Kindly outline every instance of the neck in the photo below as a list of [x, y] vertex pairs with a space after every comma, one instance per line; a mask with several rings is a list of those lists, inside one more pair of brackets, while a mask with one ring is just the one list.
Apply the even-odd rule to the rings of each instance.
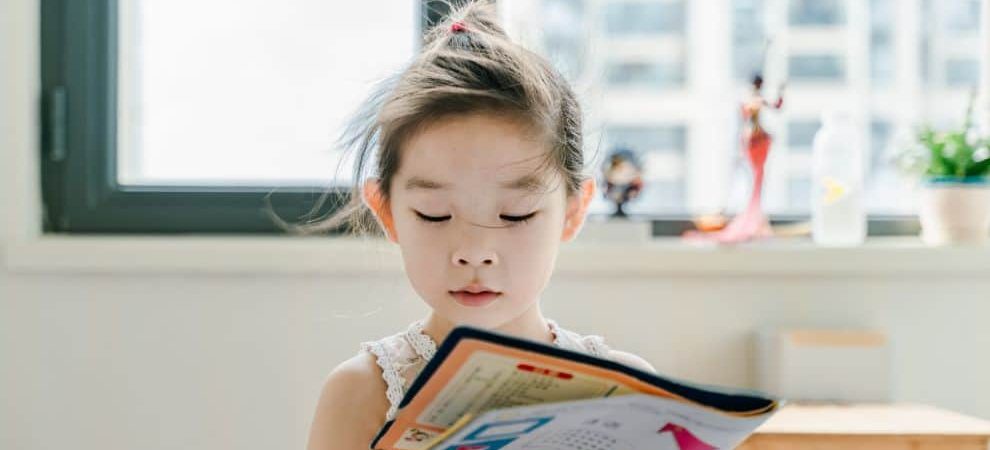
[[[533, 306], [518, 317], [488, 330], [544, 343], [554, 343], [554, 337], [550, 330], [548, 322], [542, 313], [538, 302], [534, 302]], [[460, 324], [451, 321], [432, 310], [423, 323], [423, 332], [432, 338], [435, 342], [439, 343], [443, 341], [454, 327]]]

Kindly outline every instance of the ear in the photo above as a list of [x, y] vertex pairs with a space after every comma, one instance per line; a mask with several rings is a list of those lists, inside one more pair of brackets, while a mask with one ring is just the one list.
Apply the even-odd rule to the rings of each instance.
[[364, 204], [370, 209], [380, 225], [385, 232], [387, 238], [394, 243], [398, 243], [398, 239], [395, 230], [393, 217], [391, 213], [390, 205], [386, 202], [382, 194], [380, 179], [372, 177], [366, 180], [363, 185], [361, 194]]
[[594, 178], [588, 178], [582, 182], [580, 190], [576, 195], [569, 197], [568, 202], [563, 232], [561, 240], [566, 243], [576, 237], [584, 223], [589, 205], [596, 191], [596, 187]]

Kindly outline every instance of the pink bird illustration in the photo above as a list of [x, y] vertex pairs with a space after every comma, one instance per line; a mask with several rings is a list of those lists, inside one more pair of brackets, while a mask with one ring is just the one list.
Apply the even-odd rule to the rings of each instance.
[[680, 450], [715, 450], [718, 448], [706, 443], [691, 433], [691, 431], [679, 425], [668, 423], [657, 432], [660, 433], [671, 432]]

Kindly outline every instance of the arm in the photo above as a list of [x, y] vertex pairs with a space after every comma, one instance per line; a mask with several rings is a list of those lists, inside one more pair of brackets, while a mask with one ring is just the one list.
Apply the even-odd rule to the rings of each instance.
[[383, 423], [388, 404], [381, 375], [370, 355], [361, 354], [343, 363], [331, 372], [324, 384], [310, 430], [308, 450], [358, 450], [368, 449], [372, 440]]
[[783, 104], [783, 99], [782, 95], [778, 97], [775, 103], [771, 106], [775, 109], [781, 109]]
[[774, 109], [781, 109], [783, 104], [783, 94], [786, 87], [786, 82], [783, 82], [778, 90], [778, 95], [777, 99], [773, 105], [772, 105]]

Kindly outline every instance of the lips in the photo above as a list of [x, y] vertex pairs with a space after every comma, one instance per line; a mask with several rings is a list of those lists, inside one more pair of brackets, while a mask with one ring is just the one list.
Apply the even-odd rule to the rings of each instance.
[[450, 293], [459, 304], [470, 307], [476, 307], [488, 305], [502, 295], [502, 293], [478, 284], [473, 284], [455, 291], [450, 291]]
[[473, 294], [479, 294], [488, 292], [497, 294], [501, 292], [494, 289], [489, 288], [483, 285], [477, 283], [473, 283], [462, 288], [451, 292], [463, 292]]

